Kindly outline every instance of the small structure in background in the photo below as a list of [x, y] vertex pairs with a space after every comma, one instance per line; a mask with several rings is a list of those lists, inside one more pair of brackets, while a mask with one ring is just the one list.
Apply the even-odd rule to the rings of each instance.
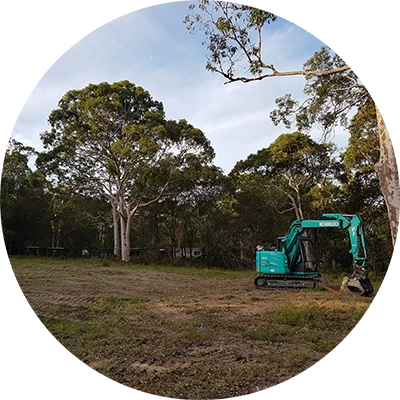
[[38, 246], [27, 246], [26, 249], [26, 254], [29, 255], [35, 255], [39, 256], [41, 252], [41, 248]]
[[196, 259], [203, 258], [205, 255], [204, 249], [197, 247], [185, 247], [169, 248], [171, 247], [156, 248], [136, 247], [130, 249], [130, 256], [134, 257], [136, 260], [141, 259], [153, 260], [163, 258], [167, 259], [182, 258]]
[[63, 247], [47, 247], [31, 246], [27, 246], [26, 249], [26, 254], [28, 255], [43, 256], [51, 256], [55, 257], [59, 256], [63, 257], [67, 257], [71, 256], [70, 250]]
[[205, 255], [205, 254], [202, 248], [196, 247], [185, 247], [183, 248], [176, 248], [175, 251], [175, 256], [176, 258], [181, 257], [193, 259], [194, 258], [200, 258]]

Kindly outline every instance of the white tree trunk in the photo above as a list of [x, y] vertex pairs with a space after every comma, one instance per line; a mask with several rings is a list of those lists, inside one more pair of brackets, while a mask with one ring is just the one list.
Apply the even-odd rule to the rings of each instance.
[[124, 262], [129, 262], [130, 250], [130, 243], [129, 236], [130, 226], [129, 228], [127, 222], [123, 216], [122, 215], [120, 219], [121, 245], [121, 260]]
[[120, 240], [119, 228], [117, 204], [113, 201], [112, 203], [113, 219], [113, 223], [114, 243], [114, 250], [113, 254], [115, 259], [119, 259], [121, 255]]
[[130, 234], [132, 217], [132, 213], [128, 213], [128, 215], [125, 227], [124, 244], [124, 260], [125, 262], [129, 262], [130, 260]]
[[400, 203], [400, 194], [399, 175], [394, 151], [392, 143], [386, 126], [378, 108], [376, 107], [380, 144], [380, 161], [374, 166], [379, 180], [382, 193], [384, 197], [387, 208], [393, 246], [395, 245], [399, 223]]

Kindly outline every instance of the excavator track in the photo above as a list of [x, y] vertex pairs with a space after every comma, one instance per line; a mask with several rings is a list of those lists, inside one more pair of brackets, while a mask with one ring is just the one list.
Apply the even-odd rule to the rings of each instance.
[[288, 275], [277, 275], [260, 274], [255, 278], [254, 283], [256, 288], [260, 290], [292, 289], [314, 289], [317, 287], [320, 277], [321, 276], [310, 276]]

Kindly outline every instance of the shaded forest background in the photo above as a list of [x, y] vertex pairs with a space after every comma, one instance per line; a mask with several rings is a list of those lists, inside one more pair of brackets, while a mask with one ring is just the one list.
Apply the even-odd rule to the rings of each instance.
[[[189, 189], [165, 194], [162, 199], [137, 213], [131, 226], [131, 262], [182, 262], [182, 255], [199, 263], [224, 268], [252, 268], [256, 245], [273, 246], [276, 237], [284, 235], [292, 220], [296, 219], [300, 207], [303, 218], [321, 218], [322, 213], [358, 213], [364, 221], [370, 270], [385, 272], [390, 262], [392, 247], [386, 209], [375, 172], [368, 164], [357, 159], [353, 144], [354, 140], [370, 147], [370, 153], [379, 156], [368, 138], [360, 138], [356, 116], [353, 121], [348, 149], [340, 151], [331, 143], [319, 145], [307, 135], [296, 132], [279, 136], [273, 144], [241, 161], [227, 174], [211, 163], [200, 166], [201, 174], [195, 174], [195, 180]], [[46, 177], [43, 170], [30, 166], [38, 154], [35, 150], [11, 139], [5, 155], [1, 185], [1, 212], [5, 244], [9, 254], [35, 253], [37, 247], [53, 251], [58, 248], [58, 255], [82, 257], [87, 249], [89, 257], [113, 257], [113, 223], [108, 203], [101, 196], [84, 192], [68, 185], [56, 184]], [[317, 238], [325, 268], [334, 271], [352, 270], [346, 231], [320, 230]]]

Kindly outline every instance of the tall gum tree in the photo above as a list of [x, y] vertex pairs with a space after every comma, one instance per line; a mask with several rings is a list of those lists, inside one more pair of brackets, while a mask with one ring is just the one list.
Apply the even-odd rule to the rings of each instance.
[[253, 175], [265, 178], [263, 184], [271, 190], [282, 194], [287, 198], [289, 207], [280, 200], [280, 204], [275, 204], [274, 208], [280, 213], [293, 211], [297, 219], [303, 219], [308, 217], [303, 205], [304, 196], [317, 186], [322, 184], [325, 180], [329, 180], [332, 174], [331, 167], [331, 154], [334, 149], [333, 144], [320, 144], [312, 140], [309, 135], [297, 132], [280, 135], [268, 148], [261, 149], [255, 154], [249, 155], [247, 159], [236, 164], [231, 173], [232, 177], [243, 175]]
[[[162, 103], [154, 100], [146, 90], [128, 81], [111, 83], [104, 82], [97, 85], [91, 84], [80, 90], [72, 90], [66, 93], [59, 102], [58, 108], [52, 111], [48, 119], [51, 129], [41, 134], [45, 151], [39, 154], [36, 163], [38, 167], [55, 180], [70, 184], [78, 191], [104, 197], [110, 204], [112, 208], [114, 231], [114, 255], [125, 262], [129, 262], [130, 248], [130, 231], [134, 216], [139, 210], [157, 202], [172, 191], [187, 190], [196, 178], [191, 171], [196, 170], [201, 165], [206, 165], [212, 161], [214, 153], [209, 141], [202, 132], [183, 120], [178, 121], [166, 120]], [[192, 179], [188, 179], [189, 171]]]
[[[277, 109], [271, 113], [271, 119], [276, 124], [282, 122], [288, 126], [295, 119], [298, 131], [308, 130], [313, 124], [317, 123], [326, 137], [339, 122], [346, 126], [346, 117], [351, 110], [359, 110], [372, 98], [365, 87], [347, 64], [335, 54], [333, 55], [325, 46], [303, 65], [301, 70], [283, 71], [271, 62], [264, 59], [263, 44], [263, 31], [267, 25], [273, 23], [277, 18], [274, 14], [254, 8], [229, 2], [204, 0], [200, 0], [189, 6], [189, 12], [183, 20], [191, 34], [201, 30], [204, 36], [203, 44], [208, 50], [206, 65], [207, 70], [220, 74], [226, 79], [226, 83], [239, 82], [245, 83], [272, 78], [292, 76], [303, 76], [307, 79], [304, 91], [308, 97], [301, 105], [288, 94], [277, 100]], [[400, 184], [394, 150], [385, 124], [376, 104], [375, 108], [380, 146], [380, 159], [374, 166], [387, 207], [393, 246], [396, 240], [400, 211]]]

